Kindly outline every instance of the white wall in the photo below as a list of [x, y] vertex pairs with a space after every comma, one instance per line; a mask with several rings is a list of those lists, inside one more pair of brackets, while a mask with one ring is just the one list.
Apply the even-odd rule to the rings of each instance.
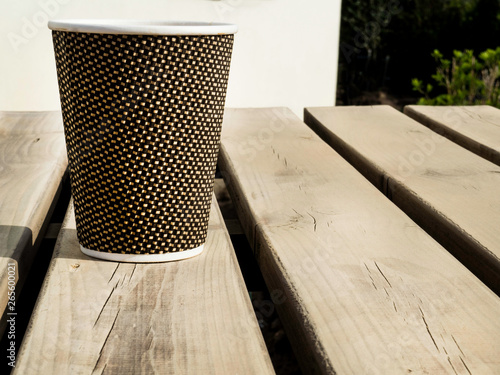
[[0, 0], [0, 110], [44, 110], [59, 109], [59, 102], [51, 35], [46, 25], [49, 18], [132, 18], [143, 19], [220, 21], [238, 23], [239, 29], [235, 41], [226, 105], [232, 107], [288, 106], [301, 117], [304, 106], [334, 105], [335, 99], [341, 0], [174, 0]]

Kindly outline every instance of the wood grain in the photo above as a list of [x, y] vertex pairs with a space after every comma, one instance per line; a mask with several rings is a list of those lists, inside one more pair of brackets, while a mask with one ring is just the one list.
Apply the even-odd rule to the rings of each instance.
[[496, 293], [500, 294], [500, 185], [500, 167], [472, 153], [388, 106], [370, 107], [338, 107], [308, 108], [306, 112], [306, 122], [415, 221], [442, 244]]
[[60, 112], [0, 112], [0, 311], [4, 313], [0, 325], [0, 334], [4, 331], [6, 322], [5, 309], [7, 305], [8, 264], [15, 264], [16, 272], [16, 294], [19, 296], [43, 235], [43, 230], [52, 211], [61, 186], [62, 179], [67, 167], [67, 162], [61, 116]]
[[20, 351], [15, 374], [270, 374], [274, 372], [238, 266], [234, 252], [217, 206], [213, 202], [207, 242], [204, 252], [195, 258], [175, 262], [146, 264], [117, 263], [91, 259], [80, 252], [76, 234], [73, 210], [71, 206], [66, 217], [45, 282]]
[[422, 124], [482, 157], [500, 166], [500, 109], [489, 106], [457, 106], [449, 107], [431, 106], [412, 106], [405, 106], [404, 113]]
[[246, 233], [250, 239], [265, 279], [304, 373], [339, 374], [493, 374], [500, 372], [500, 320], [500, 299], [461, 264], [411, 220], [288, 110], [282, 108], [226, 110], [219, 163]]

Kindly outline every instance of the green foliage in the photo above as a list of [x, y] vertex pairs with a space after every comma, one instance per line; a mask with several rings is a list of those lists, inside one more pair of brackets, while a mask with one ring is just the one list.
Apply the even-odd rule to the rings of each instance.
[[430, 97], [433, 87], [430, 83], [424, 86], [424, 82], [416, 78], [412, 79], [412, 84], [413, 90], [420, 93], [425, 96], [419, 100], [418, 104], [429, 105], [469, 105], [486, 104], [500, 108], [500, 46], [495, 49], [489, 49], [479, 54], [479, 59], [476, 58], [472, 50], [458, 51], [454, 49], [452, 60], [445, 59], [442, 53], [436, 49], [431, 55], [437, 63], [436, 73], [432, 75], [432, 79], [440, 86], [446, 91], [432, 98]]

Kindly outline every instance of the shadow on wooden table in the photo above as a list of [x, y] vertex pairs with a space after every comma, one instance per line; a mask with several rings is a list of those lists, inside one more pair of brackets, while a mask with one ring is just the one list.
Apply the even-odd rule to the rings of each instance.
[[[1, 329], [3, 334], [0, 340], [0, 349], [4, 355], [0, 364], [0, 373], [7, 374], [13, 369], [9, 364], [10, 352], [14, 351], [16, 360], [24, 336], [51, 258], [56, 239], [43, 238], [37, 249], [36, 255], [33, 247], [29, 253], [33, 256], [32, 265], [29, 269], [21, 266], [26, 263], [24, 258], [22, 263], [17, 259], [0, 256], [0, 262], [4, 265], [3, 269], [7, 270], [4, 277], [1, 282], [5, 284], [7, 291], [9, 286], [9, 279], [8, 264], [15, 264], [15, 278], [17, 282], [16, 288], [9, 302], [9, 295], [2, 296], [2, 301], [6, 303], [1, 305], [6, 307], [2, 314], [1, 323]], [[0, 226], [0, 241], [5, 244], [11, 243], [20, 246], [24, 243], [32, 243], [32, 233], [30, 229], [25, 227], [7, 226]]]

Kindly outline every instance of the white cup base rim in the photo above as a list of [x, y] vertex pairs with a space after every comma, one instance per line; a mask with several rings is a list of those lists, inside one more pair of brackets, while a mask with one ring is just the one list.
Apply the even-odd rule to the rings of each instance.
[[202, 253], [204, 248], [204, 245], [192, 249], [176, 252], [172, 252], [160, 254], [132, 254], [112, 253], [93, 250], [84, 247], [80, 245], [81, 252], [91, 257], [110, 261], [136, 263], [146, 263], [163, 262], [176, 261], [190, 258], [198, 255]]

